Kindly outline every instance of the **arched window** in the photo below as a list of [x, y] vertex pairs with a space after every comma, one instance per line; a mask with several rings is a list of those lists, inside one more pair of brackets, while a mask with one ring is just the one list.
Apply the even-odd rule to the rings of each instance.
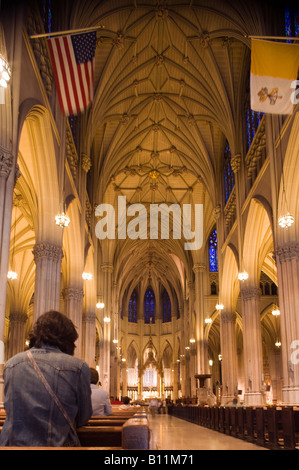
[[145, 323], [149, 324], [150, 323], [155, 323], [155, 296], [153, 291], [150, 287], [146, 290], [144, 298], [144, 319]]
[[215, 228], [211, 233], [209, 239], [209, 268], [210, 272], [218, 272], [218, 263], [217, 244], [217, 231]]
[[134, 289], [131, 295], [129, 302], [128, 321], [131, 322], [137, 323], [137, 294], [135, 290], [136, 289]]
[[226, 142], [224, 154], [224, 174], [225, 182], [224, 180], [225, 186], [225, 202], [226, 204], [228, 200], [234, 186], [234, 174], [231, 165], [231, 156], [230, 147], [228, 143], [229, 142]]
[[169, 295], [166, 289], [165, 288], [162, 295], [163, 313], [163, 322], [170, 322], [171, 320], [171, 302], [169, 296]]

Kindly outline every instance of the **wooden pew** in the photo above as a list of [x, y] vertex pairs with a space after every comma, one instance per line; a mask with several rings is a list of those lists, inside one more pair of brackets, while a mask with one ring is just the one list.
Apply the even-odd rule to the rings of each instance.
[[82, 447], [122, 447], [122, 426], [87, 426], [89, 425], [77, 428], [77, 433]]

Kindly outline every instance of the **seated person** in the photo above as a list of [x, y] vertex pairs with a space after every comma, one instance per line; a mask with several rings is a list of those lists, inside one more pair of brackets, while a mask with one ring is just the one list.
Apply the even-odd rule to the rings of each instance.
[[90, 368], [91, 395], [92, 409], [92, 416], [107, 416], [112, 414], [112, 407], [111, 403], [109, 399], [108, 392], [98, 386], [99, 376], [97, 370], [93, 368]]
[[130, 409], [131, 408], [130, 403], [131, 399], [127, 396], [125, 396], [122, 401], [123, 401], [123, 404], [120, 406], [119, 407], [120, 410]]

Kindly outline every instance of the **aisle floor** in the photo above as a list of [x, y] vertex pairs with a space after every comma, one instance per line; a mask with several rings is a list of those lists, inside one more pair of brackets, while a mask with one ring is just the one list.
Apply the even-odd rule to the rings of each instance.
[[192, 423], [179, 419], [167, 414], [163, 415], [158, 414], [154, 417], [149, 414], [148, 418], [151, 431], [151, 449], [154, 450], [268, 450], [264, 448], [247, 442]]

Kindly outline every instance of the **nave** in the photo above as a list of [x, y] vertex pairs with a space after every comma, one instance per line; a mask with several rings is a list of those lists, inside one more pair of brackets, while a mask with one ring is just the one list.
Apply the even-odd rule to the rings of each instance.
[[267, 449], [245, 441], [197, 425], [172, 416], [167, 414], [153, 416], [149, 414], [148, 417], [151, 434], [150, 449], [153, 450], [209, 450], [213, 451], [218, 450], [267, 450]]

